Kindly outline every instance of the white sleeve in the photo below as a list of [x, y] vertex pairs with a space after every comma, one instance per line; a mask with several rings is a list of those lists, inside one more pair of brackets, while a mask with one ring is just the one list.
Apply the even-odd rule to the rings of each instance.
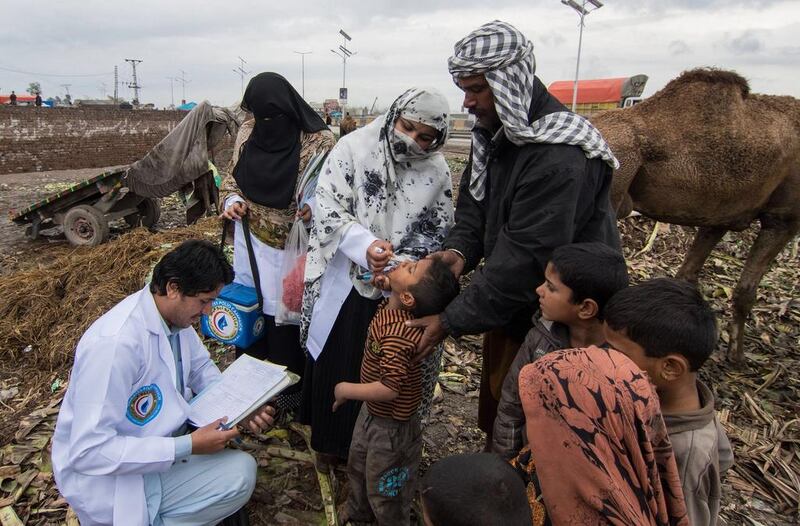
[[339, 250], [343, 252], [350, 260], [364, 268], [369, 268], [366, 257], [367, 249], [374, 241], [378, 239], [375, 235], [361, 224], [356, 222], [352, 222], [344, 233], [339, 246]]
[[119, 421], [125, 418], [125, 405], [130, 393], [130, 386], [134, 385], [139, 377], [141, 349], [133, 342], [121, 342], [119, 336], [112, 338], [93, 337], [89, 342], [80, 342], [76, 354], [76, 359], [70, 381], [72, 393], [74, 415], [69, 443], [69, 463], [81, 474], [94, 476], [140, 474], [166, 471], [174, 461], [175, 441], [174, 437], [136, 437], [121, 435], [116, 430]]

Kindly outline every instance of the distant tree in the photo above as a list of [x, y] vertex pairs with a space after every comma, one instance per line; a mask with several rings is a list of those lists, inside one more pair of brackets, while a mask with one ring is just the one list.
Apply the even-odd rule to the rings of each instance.
[[31, 82], [28, 87], [26, 91], [31, 95], [41, 94], [41, 87], [39, 82]]

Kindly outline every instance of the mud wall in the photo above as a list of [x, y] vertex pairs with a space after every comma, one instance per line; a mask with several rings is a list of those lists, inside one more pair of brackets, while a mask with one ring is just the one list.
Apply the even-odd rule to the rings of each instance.
[[[103, 108], [46, 108], [1, 106], [0, 111], [0, 174], [53, 170], [104, 167], [131, 163], [141, 158], [181, 121], [187, 113], [180, 111], [141, 110], [130, 110]], [[228, 160], [216, 157], [218, 166], [223, 167]], [[228, 159], [231, 153], [227, 149], [223, 149]]]

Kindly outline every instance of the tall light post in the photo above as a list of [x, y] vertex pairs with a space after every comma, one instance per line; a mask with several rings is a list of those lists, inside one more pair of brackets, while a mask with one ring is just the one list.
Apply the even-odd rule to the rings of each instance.
[[302, 55], [301, 56], [301, 75], [302, 91], [302, 95], [303, 99], [305, 99], [304, 88], [304, 58], [306, 54], [311, 54], [312, 52], [313, 51], [302, 52], [296, 51], [292, 51], [296, 54]]
[[[580, 16], [580, 23], [579, 42], [575, 78], [573, 88], [572, 112], [576, 111], [580, 59], [582, 42], [582, 36], [584, 25], [584, 19], [586, 15], [602, 7], [603, 3], [598, 0], [561, 0], [561, 3], [575, 10]], [[591, 4], [595, 8], [587, 10], [587, 4]]]
[[331, 52], [342, 58], [343, 66], [343, 76], [342, 87], [340, 90], [340, 98], [343, 114], [347, 101], [346, 74], [346, 60], [357, 53], [347, 49], [347, 42], [352, 40], [348, 34], [341, 29], [339, 32], [343, 39], [343, 45], [338, 46], [339, 51], [331, 49]]

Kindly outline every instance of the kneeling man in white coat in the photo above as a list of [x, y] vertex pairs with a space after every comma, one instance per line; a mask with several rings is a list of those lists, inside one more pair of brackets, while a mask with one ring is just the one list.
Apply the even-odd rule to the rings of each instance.
[[[221, 420], [188, 434], [186, 422], [191, 398], [221, 375], [192, 325], [206, 311], [223, 286], [233, 280], [233, 270], [217, 247], [205, 241], [187, 241], [162, 258], [155, 268], [151, 285], [126, 298], [92, 324], [78, 343], [70, 382], [60, 411], [53, 440], [52, 459], [57, 487], [75, 511], [82, 525], [191, 525], [214, 524], [236, 512], [248, 501], [256, 480], [256, 461], [246, 452], [225, 448], [227, 442], [238, 435], [238, 430], [218, 430]], [[256, 432], [272, 424], [273, 407], [264, 406], [247, 423]]]

